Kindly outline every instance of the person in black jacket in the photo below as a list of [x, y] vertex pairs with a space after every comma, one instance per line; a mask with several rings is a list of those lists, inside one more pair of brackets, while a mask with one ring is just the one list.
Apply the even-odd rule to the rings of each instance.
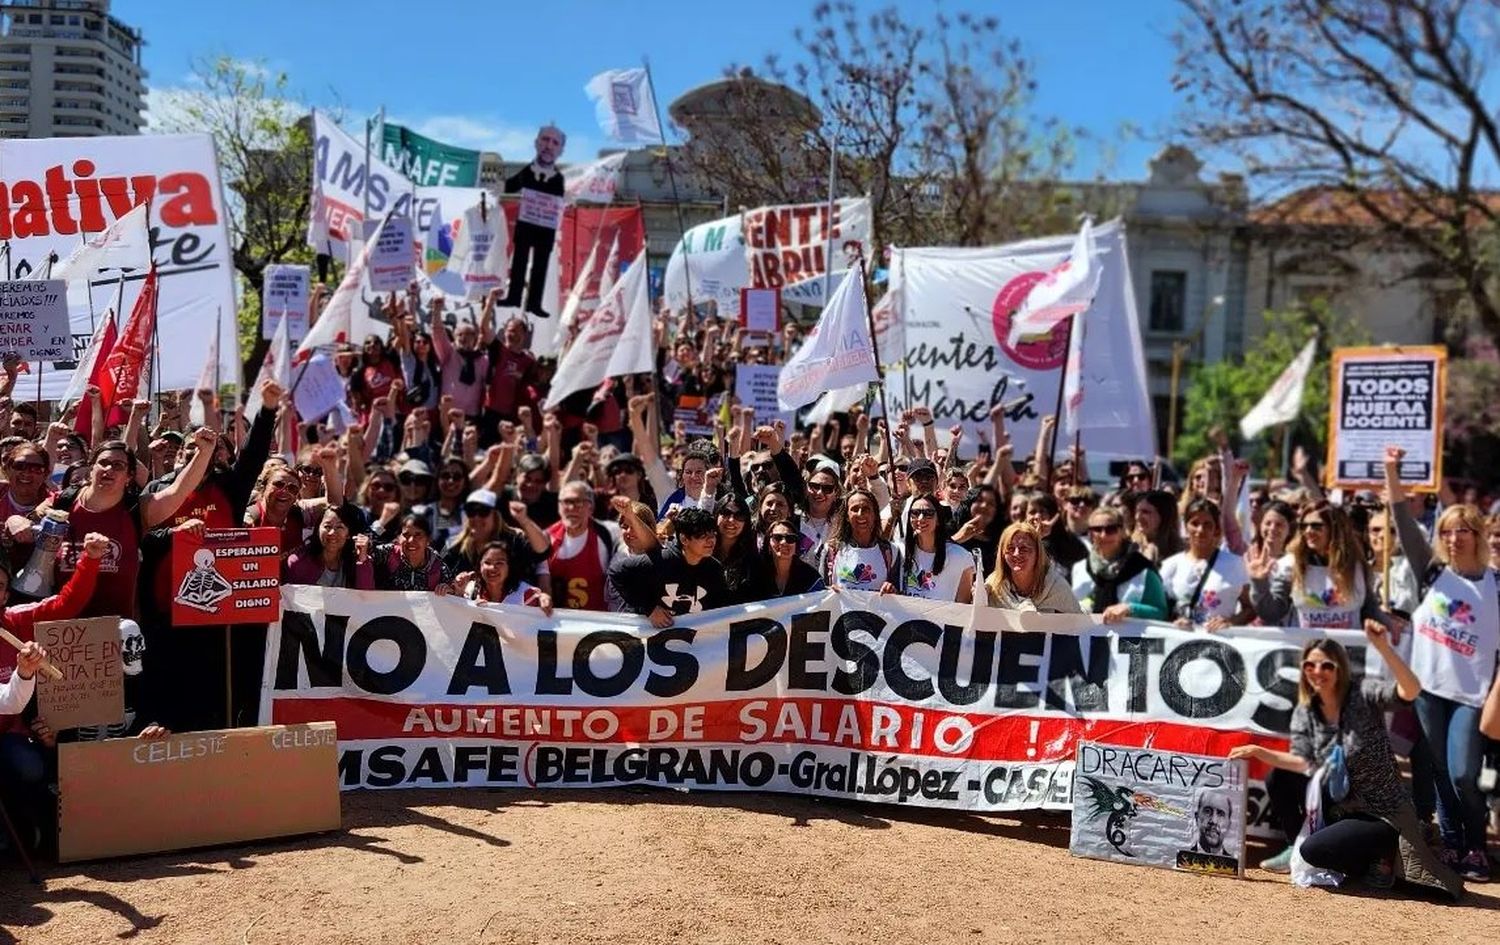
[[675, 515], [675, 539], [644, 554], [619, 557], [610, 565], [609, 580], [628, 611], [649, 617], [654, 627], [671, 626], [674, 617], [723, 606], [730, 602], [723, 566], [712, 556], [718, 539], [715, 516], [700, 509], [683, 509]]
[[523, 286], [525, 290], [525, 310], [538, 317], [550, 317], [541, 307], [548, 264], [562, 216], [565, 190], [564, 176], [555, 164], [564, 147], [567, 136], [557, 127], [549, 125], [540, 128], [535, 143], [536, 159], [506, 180], [504, 193], [521, 195], [520, 212], [514, 228], [513, 252], [506, 297], [501, 304], [508, 307], [521, 307]]

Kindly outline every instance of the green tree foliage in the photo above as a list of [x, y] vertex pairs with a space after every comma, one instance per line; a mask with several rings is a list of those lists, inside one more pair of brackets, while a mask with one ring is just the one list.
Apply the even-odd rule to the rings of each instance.
[[[1182, 393], [1182, 426], [1175, 445], [1174, 462], [1182, 468], [1213, 450], [1213, 432], [1219, 428], [1238, 444], [1240, 419], [1255, 405], [1315, 332], [1319, 337], [1317, 354], [1305, 388], [1302, 415], [1293, 428], [1293, 442], [1306, 448], [1316, 458], [1326, 453], [1331, 348], [1367, 344], [1370, 338], [1353, 319], [1335, 314], [1321, 299], [1307, 307], [1265, 314], [1266, 330], [1239, 359], [1198, 365], [1189, 372]], [[1237, 445], [1238, 452], [1250, 459], [1259, 476], [1281, 460], [1281, 429], [1266, 430], [1255, 441]]]

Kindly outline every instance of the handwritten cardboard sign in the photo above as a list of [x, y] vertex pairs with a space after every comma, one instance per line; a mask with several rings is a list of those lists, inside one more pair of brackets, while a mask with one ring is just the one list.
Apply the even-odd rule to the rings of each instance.
[[100, 617], [60, 621], [40, 622], [35, 625], [35, 639], [64, 677], [57, 681], [39, 674], [37, 694], [39, 715], [56, 731], [84, 726], [118, 724], [124, 720], [124, 682], [119, 617]]
[[190, 533], [178, 533], [173, 536], [172, 559], [172, 583], [174, 594], [171, 605], [172, 625], [193, 626], [275, 622], [280, 617], [280, 530], [273, 527], [253, 528], [208, 530], [201, 541]]
[[27, 361], [64, 361], [73, 358], [72, 338], [67, 300], [66, 280], [31, 280], [27, 281], [0, 281], [0, 354], [15, 354]]
[[309, 724], [198, 732], [159, 740], [123, 739], [59, 744], [59, 860], [63, 862], [166, 851], [333, 830], [342, 826], [337, 777], [337, 737], [334, 722], [318, 722]]

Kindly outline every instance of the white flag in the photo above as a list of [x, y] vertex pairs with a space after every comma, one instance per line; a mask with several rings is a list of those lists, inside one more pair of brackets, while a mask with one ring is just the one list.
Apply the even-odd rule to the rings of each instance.
[[601, 273], [598, 291], [598, 297], [603, 298], [611, 291], [619, 275], [619, 235], [617, 230]]
[[869, 326], [869, 317], [863, 283], [863, 268], [858, 266], [846, 272], [804, 344], [784, 365], [778, 385], [778, 399], [781, 410], [794, 410], [813, 402], [822, 392], [879, 379]]
[[565, 202], [570, 203], [610, 203], [615, 199], [623, 164], [628, 152], [622, 151], [604, 157], [587, 165], [565, 168]]
[[339, 285], [296, 349], [296, 361], [300, 363], [318, 348], [330, 348], [339, 343], [371, 333], [384, 335], [388, 329], [368, 317], [368, 309], [362, 298], [362, 287], [372, 252], [379, 240], [380, 232], [394, 216], [393, 210], [383, 218], [379, 227], [348, 266]]
[[856, 405], [864, 401], [869, 385], [863, 382], [851, 386], [828, 391], [821, 396], [817, 403], [808, 413], [806, 419], [809, 424], [821, 424], [828, 423], [834, 414], [846, 412]]
[[1044, 279], [1033, 286], [1012, 317], [1010, 327], [1010, 345], [1015, 346], [1023, 336], [1045, 334], [1064, 319], [1086, 311], [1090, 306], [1098, 287], [1102, 270], [1098, 264], [1091, 220], [1086, 219], [1066, 259], [1047, 273]]
[[1276, 380], [1257, 404], [1245, 415], [1240, 424], [1242, 434], [1246, 439], [1253, 438], [1269, 427], [1290, 422], [1296, 419], [1300, 413], [1306, 379], [1310, 371], [1316, 352], [1317, 339], [1314, 335]]
[[1083, 356], [1087, 331], [1086, 321], [1079, 319], [1074, 325], [1069, 338], [1069, 347], [1065, 358], [1063, 399], [1064, 405], [1063, 429], [1069, 435], [1080, 432], [1080, 413], [1083, 403], [1083, 375], [1084, 371]]
[[502, 287], [506, 280], [508, 246], [504, 210], [496, 205], [491, 204], [486, 207], [475, 205], [464, 213], [446, 268], [462, 277], [465, 297], [471, 300], [481, 299], [490, 289]]
[[561, 344], [564, 349], [571, 345], [572, 340], [575, 336], [585, 287], [591, 281], [598, 263], [599, 246], [597, 240], [585, 260], [583, 268], [575, 279], [559, 318], [558, 333], [561, 337]]
[[[217, 380], [219, 363], [218, 352], [219, 339], [217, 331], [210, 341], [208, 354], [193, 392], [189, 410], [190, 425], [199, 426], [205, 425], [207, 421], [206, 409], [202, 400], [196, 392], [205, 390], [212, 391], [216, 398], [218, 395]], [[282, 321], [286, 321], [284, 311]]]
[[324, 206], [325, 202], [321, 180], [314, 165], [310, 200], [307, 236], [307, 243], [317, 254], [333, 255], [328, 222], [328, 213]]
[[647, 268], [644, 252], [628, 268], [624, 276], [592, 314], [576, 341], [560, 359], [544, 409], [551, 409], [574, 392], [596, 389], [606, 378], [652, 372], [655, 368], [651, 310], [646, 275]]
[[139, 204], [104, 230], [86, 239], [66, 258], [53, 267], [51, 278], [66, 280], [69, 284], [69, 306], [74, 309], [88, 309], [92, 281], [102, 269], [148, 269], [152, 261], [150, 239], [146, 204]]
[[95, 326], [89, 346], [82, 360], [74, 371], [67, 388], [59, 402], [63, 407], [81, 400], [92, 375], [103, 339], [110, 325], [116, 322], [116, 314], [123, 307], [123, 292], [125, 279], [123, 271], [118, 278], [114, 297], [109, 307]]
[[595, 103], [597, 118], [601, 128], [608, 137], [622, 144], [659, 144], [664, 140], [651, 90], [647, 71], [643, 68], [606, 71], [595, 76], [585, 87], [585, 91]]
[[283, 318], [278, 321], [278, 325], [249, 393], [245, 409], [245, 416], [253, 421], [262, 406], [260, 386], [267, 379], [274, 379], [282, 388], [284, 394], [291, 390], [291, 355], [288, 328], [288, 319]]

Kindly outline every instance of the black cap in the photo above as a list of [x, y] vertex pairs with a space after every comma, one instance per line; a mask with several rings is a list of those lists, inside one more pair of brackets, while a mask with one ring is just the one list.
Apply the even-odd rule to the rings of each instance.
[[926, 473], [937, 476], [937, 469], [935, 465], [931, 460], [924, 458], [919, 458], [912, 461], [906, 469], [907, 475], [911, 477], [919, 474]]
[[612, 473], [617, 467], [624, 466], [630, 466], [643, 471], [644, 467], [643, 463], [638, 456], [632, 453], [620, 453], [610, 460], [606, 467], [606, 473]]

